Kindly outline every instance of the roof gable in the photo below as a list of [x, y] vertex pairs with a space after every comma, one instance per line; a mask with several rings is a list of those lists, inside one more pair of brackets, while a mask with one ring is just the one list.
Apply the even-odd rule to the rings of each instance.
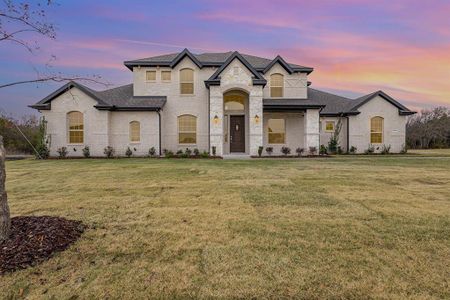
[[290, 67], [288, 63], [286, 63], [282, 57], [278, 55], [275, 59], [271, 61], [271, 62], [263, 71], [264, 74], [270, 70], [276, 63], [280, 64], [289, 74], [292, 74], [293, 73], [293, 69]]
[[220, 84], [220, 76], [219, 76], [234, 59], [238, 59], [252, 74], [254, 76], [253, 80], [253, 84], [256, 85], [264, 85], [267, 83], [263, 76], [238, 52], [236, 51], [231, 55], [229, 56], [227, 60], [223, 63], [209, 79], [205, 81], [206, 86], [209, 87], [209, 85], [216, 85]]
[[173, 68], [185, 57], [187, 56], [188, 57], [198, 66], [196, 67], [202, 68], [202, 64], [186, 47], [183, 51], [178, 54], [172, 62], [171, 61], [170, 67]]
[[382, 91], [380, 90], [356, 99], [351, 105], [348, 109], [349, 112], [357, 112], [358, 108], [359, 108], [371, 100], [378, 96], [382, 98], [390, 103], [399, 109], [399, 114], [404, 115], [408, 115], [416, 113], [412, 111]]

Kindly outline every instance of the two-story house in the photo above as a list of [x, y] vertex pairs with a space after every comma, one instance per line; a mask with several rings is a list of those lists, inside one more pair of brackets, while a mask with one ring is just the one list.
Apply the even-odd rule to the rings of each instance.
[[47, 133], [51, 155], [56, 157], [58, 148], [67, 147], [70, 156], [81, 156], [83, 147], [88, 145], [93, 156], [103, 156], [104, 147], [112, 146], [118, 155], [123, 155], [129, 146], [137, 157], [147, 155], [149, 148], [154, 147], [159, 154], [164, 149], [175, 151], [188, 148], [210, 151], [214, 146], [218, 156], [236, 153], [256, 156], [259, 147], [273, 147], [275, 154], [284, 146], [293, 149], [304, 148], [306, 154], [309, 148], [326, 144], [339, 126], [339, 145], [345, 151], [355, 146], [360, 153], [372, 145], [378, 151], [385, 145], [391, 145], [391, 152], [400, 152], [405, 142], [406, 117], [414, 113], [380, 90], [357, 99], [350, 99], [311, 88], [308, 76], [314, 68], [288, 63], [280, 56], [269, 59], [234, 52], [193, 54], [185, 48], [182, 52], [123, 62], [133, 73], [133, 84], [97, 92], [77, 82], [68, 83], [31, 107], [40, 110], [47, 122]]

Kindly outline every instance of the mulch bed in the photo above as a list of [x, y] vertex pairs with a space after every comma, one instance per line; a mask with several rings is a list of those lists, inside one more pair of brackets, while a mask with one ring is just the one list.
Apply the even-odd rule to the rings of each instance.
[[19, 216], [11, 219], [11, 233], [10, 238], [5, 241], [0, 242], [0, 274], [15, 271], [19, 269], [23, 269], [49, 259], [54, 253], [62, 251], [66, 249], [79, 238], [86, 228], [80, 221], [68, 220], [60, 217], [42, 216]]

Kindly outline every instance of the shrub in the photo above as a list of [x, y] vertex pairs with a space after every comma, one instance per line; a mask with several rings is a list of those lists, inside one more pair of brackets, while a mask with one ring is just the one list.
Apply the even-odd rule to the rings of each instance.
[[50, 154], [50, 150], [48, 148], [46, 143], [39, 143], [36, 149], [37, 152], [36, 157], [37, 158], [46, 159], [48, 158]]
[[386, 155], [384, 154], [388, 154], [390, 153], [391, 145], [386, 146], [386, 145], [383, 144], [381, 152], [381, 154]]
[[66, 147], [60, 147], [62, 148], [58, 148], [57, 151], [59, 155], [59, 158], [66, 158], [66, 157], [68, 153], [68, 152]]
[[130, 148], [129, 146], [126, 150], [125, 154], [129, 159], [131, 157], [133, 153], [131, 149]]
[[326, 147], [322, 144], [321, 146], [320, 144], [319, 153], [321, 155], [326, 155], [328, 154], [328, 150], [327, 147]]
[[155, 147], [152, 147], [150, 148], [148, 153], [150, 157], [154, 157], [156, 155], [156, 151]]
[[353, 146], [351, 146], [349, 150], [350, 155], [351, 154], [355, 154], [357, 151], [357, 147]]
[[316, 155], [317, 151], [317, 147], [311, 146], [313, 147], [309, 147], [309, 151], [310, 155]]
[[104, 153], [107, 158], [112, 158], [114, 155], [115, 151], [113, 147], [109, 146], [108, 146], [104, 148]]
[[284, 146], [281, 148], [281, 152], [286, 156], [290, 154], [291, 153], [291, 149], [288, 147]]
[[273, 152], [273, 147], [266, 147], [266, 149], [265, 149], [269, 156], [271, 156]]
[[209, 157], [209, 153], [207, 151], [203, 151], [201, 154], [201, 157], [204, 158], [208, 158]]
[[373, 154], [375, 150], [374, 146], [370, 144], [369, 144], [368, 148], [364, 151], [364, 154]]
[[295, 149], [297, 150], [295, 150], [298, 156], [301, 156], [304, 152], [304, 148], [299, 148], [301, 147], [297, 148]]
[[186, 148], [185, 151], [186, 156], [189, 157], [191, 156], [192, 152], [193, 151], [188, 148]]
[[195, 148], [193, 151], [194, 156], [196, 156], [196, 157], [200, 155], [200, 152], [198, 148]]
[[90, 150], [89, 146], [85, 146], [82, 150], [83, 155], [85, 158], [89, 158], [90, 156]]
[[330, 141], [328, 143], [328, 149], [331, 154], [335, 154], [337, 151], [338, 145], [338, 141], [333, 135], [330, 139]]
[[342, 155], [344, 152], [341, 146], [338, 146], [337, 149], [337, 154], [338, 154]]
[[181, 157], [183, 154], [183, 150], [179, 149], [176, 153], [176, 155]]
[[170, 158], [174, 157], [174, 153], [172, 151], [165, 149], [164, 155], [166, 158]]
[[216, 146], [212, 146], [212, 155], [215, 156], [216, 156]]
[[402, 154], [406, 154], [407, 153], [407, 149], [406, 144], [403, 144], [400, 152]]
[[264, 147], [263, 146], [259, 146], [258, 149], [258, 156], [261, 157], [262, 155], [262, 154]]

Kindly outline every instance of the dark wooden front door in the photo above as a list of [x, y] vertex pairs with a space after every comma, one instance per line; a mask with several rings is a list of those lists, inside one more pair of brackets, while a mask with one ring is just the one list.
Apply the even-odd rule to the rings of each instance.
[[245, 120], [244, 116], [230, 116], [230, 152], [245, 152]]

